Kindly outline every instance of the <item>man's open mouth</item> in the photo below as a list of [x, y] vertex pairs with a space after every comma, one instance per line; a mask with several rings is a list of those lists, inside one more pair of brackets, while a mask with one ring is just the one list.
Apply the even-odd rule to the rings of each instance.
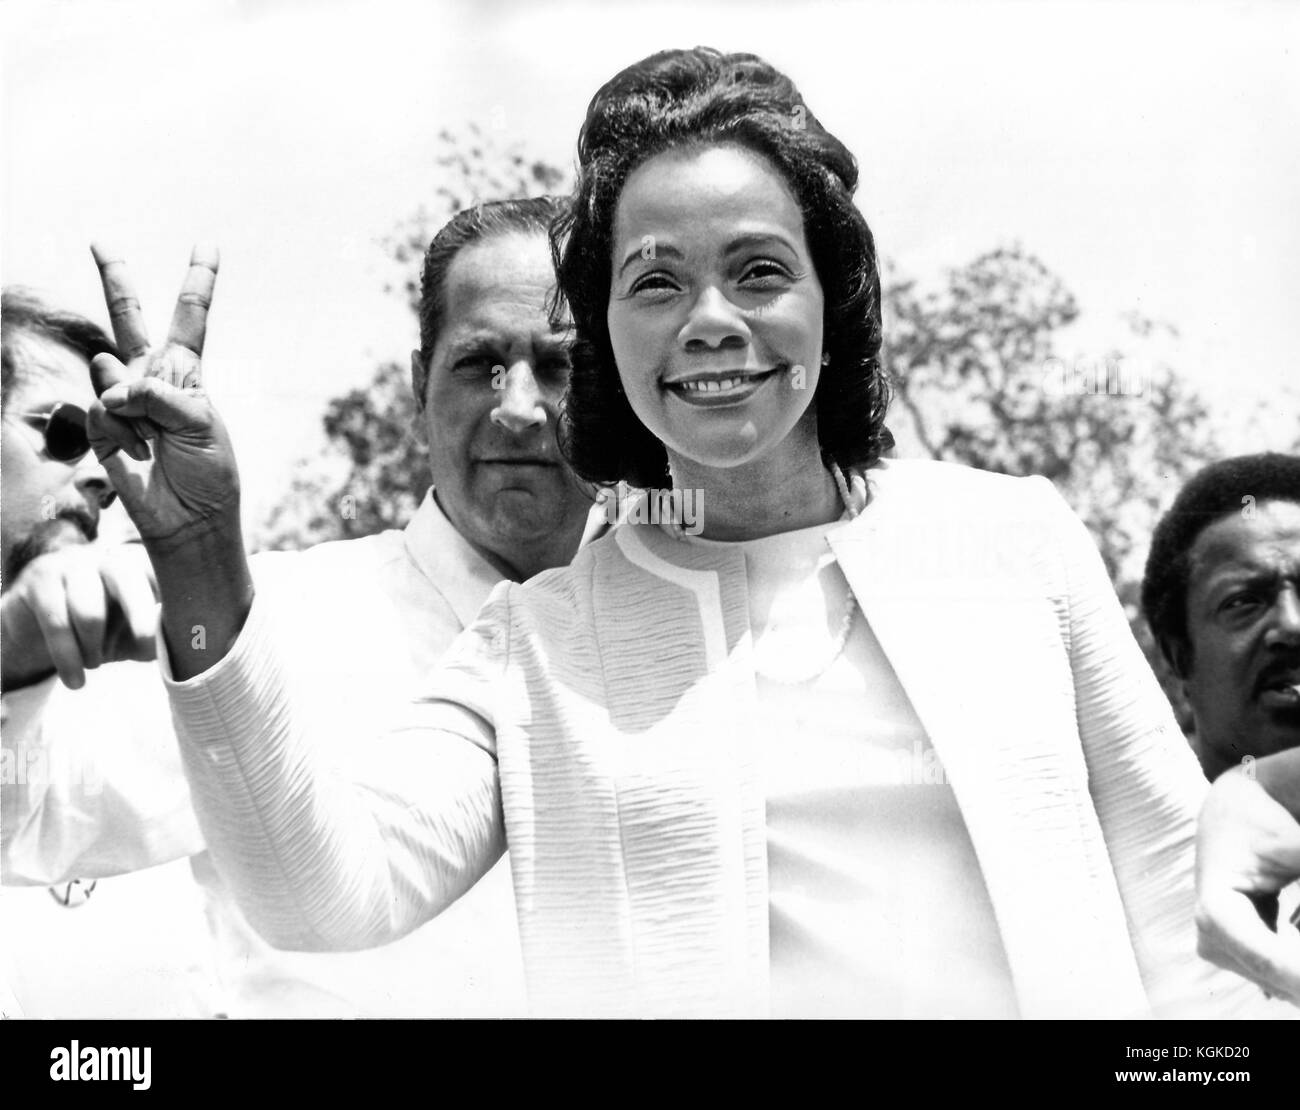
[[1259, 695], [1261, 702], [1270, 706], [1282, 708], [1300, 708], [1300, 674], [1292, 670], [1262, 679], [1259, 685]]

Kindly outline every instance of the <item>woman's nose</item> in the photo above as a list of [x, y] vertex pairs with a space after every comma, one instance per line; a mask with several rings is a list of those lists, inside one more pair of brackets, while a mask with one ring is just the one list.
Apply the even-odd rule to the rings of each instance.
[[728, 346], [747, 346], [750, 339], [750, 331], [743, 315], [716, 285], [709, 285], [702, 289], [691, 308], [690, 313], [681, 333], [681, 339], [687, 350], [722, 348]]

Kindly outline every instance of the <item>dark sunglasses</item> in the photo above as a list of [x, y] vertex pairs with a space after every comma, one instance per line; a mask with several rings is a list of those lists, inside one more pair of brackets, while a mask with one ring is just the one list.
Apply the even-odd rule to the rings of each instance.
[[22, 413], [17, 415], [43, 433], [46, 451], [53, 459], [64, 462], [77, 462], [86, 455], [90, 448], [85, 426], [87, 415], [83, 409], [69, 403], [58, 403], [49, 413]]

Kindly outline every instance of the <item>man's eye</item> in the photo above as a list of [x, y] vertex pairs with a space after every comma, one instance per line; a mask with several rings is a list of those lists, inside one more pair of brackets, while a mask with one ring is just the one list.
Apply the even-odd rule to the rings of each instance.
[[1250, 608], [1258, 603], [1259, 599], [1257, 594], [1243, 591], [1231, 595], [1225, 599], [1221, 605], [1221, 610], [1227, 612], [1240, 612]]
[[491, 353], [479, 353], [460, 357], [453, 364], [452, 371], [473, 373], [490, 371], [497, 361]]

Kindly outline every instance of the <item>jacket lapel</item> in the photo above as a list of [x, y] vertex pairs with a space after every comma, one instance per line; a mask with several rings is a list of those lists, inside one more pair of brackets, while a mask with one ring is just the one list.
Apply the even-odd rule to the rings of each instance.
[[896, 472], [873, 472], [873, 501], [858, 519], [831, 536], [831, 545], [862, 609], [940, 757], [974, 845], [1004, 940], [1023, 1016], [1107, 1016], [1145, 1012], [1146, 1004], [1117, 890], [1088, 790], [1086, 769], [1074, 714], [1073, 679], [1056, 612], [1035, 569], [1043, 527], [1027, 520], [1021, 529], [982, 506], [933, 504]]

